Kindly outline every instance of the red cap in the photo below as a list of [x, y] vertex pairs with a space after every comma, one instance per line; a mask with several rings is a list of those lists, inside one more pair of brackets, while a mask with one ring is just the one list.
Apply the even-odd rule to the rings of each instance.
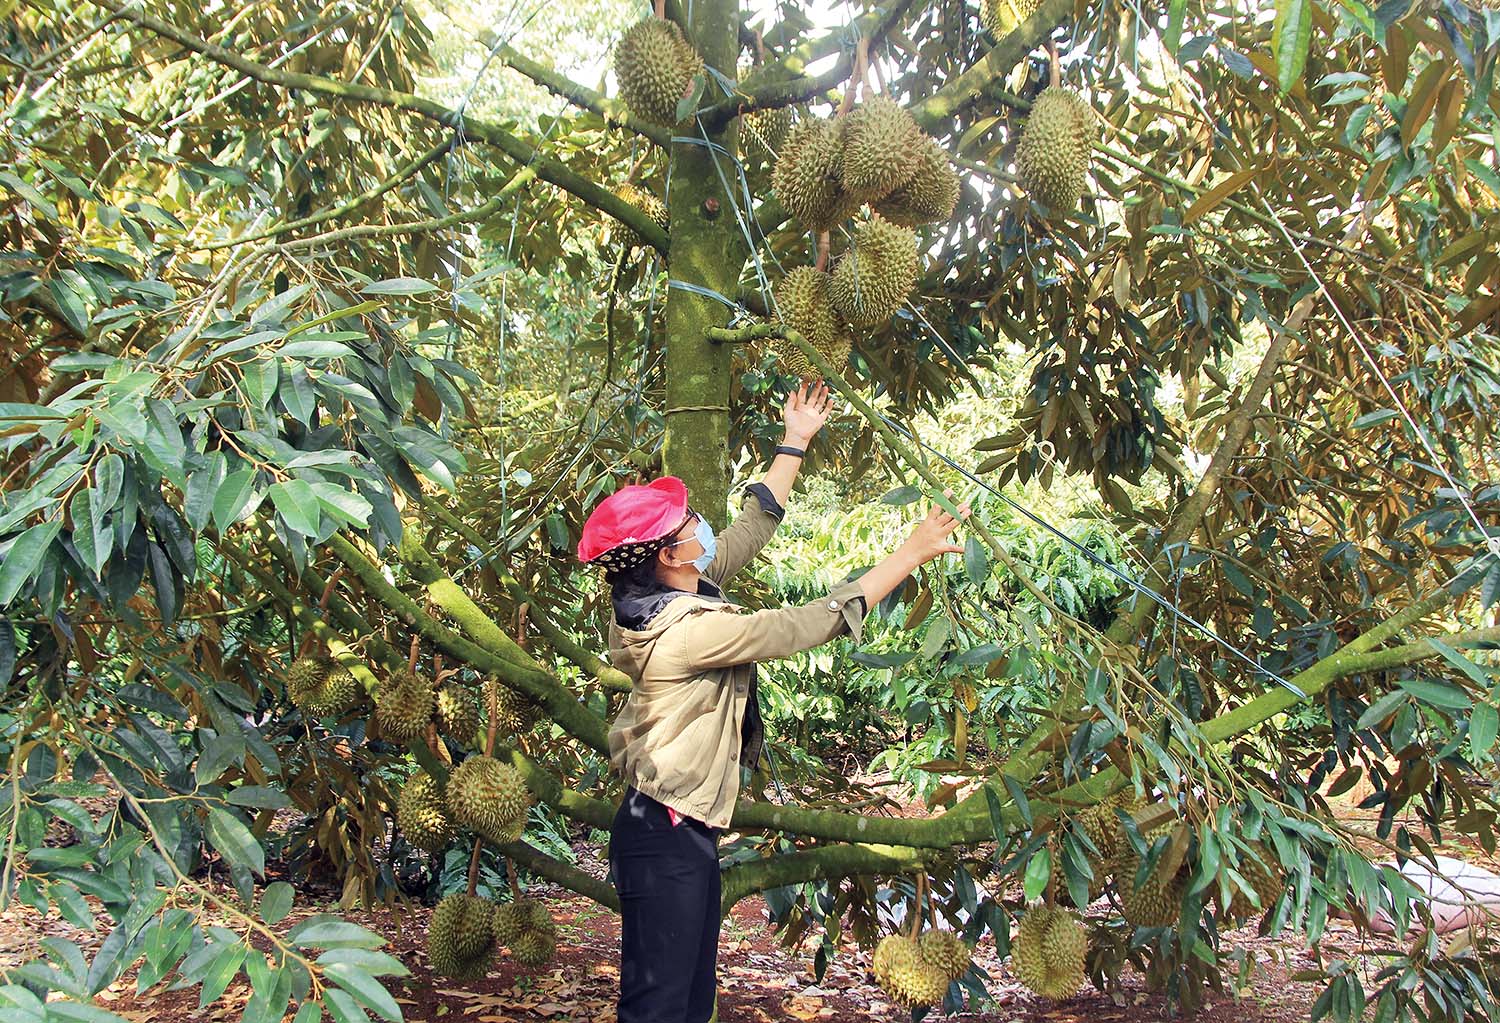
[[597, 560], [607, 568], [625, 568], [645, 559], [654, 549], [655, 543], [681, 526], [687, 517], [687, 491], [683, 482], [675, 476], [665, 476], [644, 485], [627, 485], [605, 499], [592, 512], [584, 525], [577, 552], [580, 561], [586, 563]]

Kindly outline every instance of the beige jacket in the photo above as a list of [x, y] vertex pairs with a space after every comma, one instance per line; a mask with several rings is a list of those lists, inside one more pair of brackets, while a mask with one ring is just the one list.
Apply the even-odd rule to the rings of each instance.
[[[751, 611], [729, 602], [686, 593], [670, 601], [642, 630], [621, 629], [612, 621], [609, 640], [611, 662], [632, 678], [633, 689], [607, 735], [612, 765], [629, 785], [681, 813], [721, 829], [728, 826], [740, 786], [741, 728], [754, 689], [755, 661], [785, 657], [820, 645], [848, 630], [858, 643], [867, 608], [859, 582], [851, 580], [808, 605]], [[703, 575], [720, 586], [751, 561], [769, 540], [779, 521], [748, 494], [738, 517], [718, 538], [716, 558]]]

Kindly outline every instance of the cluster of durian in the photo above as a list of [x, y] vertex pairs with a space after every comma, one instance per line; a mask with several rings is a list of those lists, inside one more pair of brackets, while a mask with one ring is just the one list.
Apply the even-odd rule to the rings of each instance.
[[462, 826], [497, 844], [513, 841], [522, 835], [532, 798], [519, 771], [493, 757], [479, 755], [469, 758], [455, 768], [444, 785], [423, 771], [417, 772], [399, 792], [396, 810], [396, 823], [412, 846], [434, 852], [443, 849], [452, 841]]
[[310, 717], [322, 717], [341, 714], [353, 708], [363, 695], [362, 687], [350, 672], [339, 663], [328, 657], [304, 656], [296, 659], [288, 669], [287, 682], [287, 694], [292, 703]]
[[1017, 181], [1033, 199], [1053, 214], [1060, 214], [1077, 207], [1085, 191], [1092, 150], [1098, 134], [1098, 120], [1094, 111], [1076, 91], [1062, 86], [1046, 88], [1034, 101], [1016, 147]]
[[959, 180], [944, 149], [922, 131], [910, 113], [889, 97], [876, 95], [842, 117], [804, 119], [790, 130], [774, 166], [772, 186], [783, 207], [812, 231], [822, 233], [852, 216], [865, 203], [888, 222], [908, 227], [945, 220], [951, 215], [959, 194]]
[[422, 735], [434, 719], [442, 733], [466, 746], [475, 738], [480, 714], [477, 695], [466, 687], [451, 681], [435, 689], [430, 679], [404, 667], [391, 673], [375, 694], [375, 718], [385, 736], [398, 741], [410, 741]]
[[[613, 191], [616, 196], [642, 212], [665, 231], [669, 228], [669, 213], [667, 204], [653, 193], [632, 183], [618, 185]], [[624, 240], [629, 247], [640, 247], [643, 243], [638, 233], [626, 225], [622, 225]]]
[[1242, 853], [1235, 868], [1251, 887], [1255, 897], [1236, 887], [1228, 904], [1220, 902], [1223, 917], [1236, 921], [1265, 914], [1286, 891], [1289, 879], [1271, 849], [1259, 842], [1251, 842], [1249, 853]]
[[941, 1004], [951, 982], [968, 972], [972, 954], [970, 947], [951, 931], [927, 930], [916, 939], [900, 935], [888, 935], [878, 944], [872, 960], [872, 971], [880, 987], [896, 1004], [907, 1009]]
[[981, 0], [981, 21], [985, 29], [997, 40], [1011, 32], [1034, 13], [1040, 5], [1041, 0]]
[[432, 916], [428, 930], [428, 957], [434, 973], [457, 980], [481, 979], [488, 972], [498, 945], [507, 945], [519, 962], [532, 968], [549, 962], [555, 950], [555, 924], [543, 905], [533, 900], [523, 899], [515, 903], [497, 904], [476, 895], [456, 893], [441, 899]]
[[692, 93], [695, 79], [704, 69], [702, 58], [685, 38], [677, 23], [649, 16], [628, 28], [616, 45], [614, 57], [614, 68], [621, 96], [632, 113], [649, 122], [670, 127], [678, 123], [677, 109], [681, 100]]
[[1050, 903], [1038, 903], [1027, 910], [1021, 918], [1011, 949], [1012, 968], [1017, 979], [1030, 990], [1049, 999], [1062, 1000], [1072, 996], [1084, 982], [1087, 939], [1082, 920], [1071, 911]]

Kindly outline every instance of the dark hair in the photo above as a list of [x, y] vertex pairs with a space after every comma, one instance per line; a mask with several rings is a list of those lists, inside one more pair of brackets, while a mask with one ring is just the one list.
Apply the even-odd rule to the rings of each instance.
[[618, 595], [623, 588], [631, 588], [648, 590], [660, 587], [656, 574], [657, 555], [665, 543], [656, 546], [648, 557], [632, 567], [606, 572], [604, 579], [614, 594]]

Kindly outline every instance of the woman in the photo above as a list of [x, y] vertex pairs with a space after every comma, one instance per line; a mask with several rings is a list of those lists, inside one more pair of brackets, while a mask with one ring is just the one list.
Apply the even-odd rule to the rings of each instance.
[[818, 646], [847, 631], [859, 642], [865, 613], [921, 565], [960, 548], [947, 539], [960, 521], [935, 506], [893, 555], [808, 605], [748, 612], [725, 599], [721, 586], [765, 546], [781, 518], [807, 444], [826, 421], [833, 406], [824, 383], [791, 394], [784, 408], [785, 439], [763, 481], [748, 486], [740, 514], [718, 538], [707, 521], [689, 507], [685, 486], [673, 476], [623, 488], [597, 505], [585, 525], [578, 552], [581, 561], [605, 566], [614, 610], [609, 642], [611, 661], [633, 679], [632, 691], [609, 733], [610, 761], [628, 785], [612, 826], [608, 863], [621, 900], [622, 938], [618, 1023], [701, 1023], [716, 1016], [716, 956], [720, 922], [720, 885], [717, 839], [729, 822], [739, 789], [757, 763], [764, 735], [757, 703], [755, 664]]

